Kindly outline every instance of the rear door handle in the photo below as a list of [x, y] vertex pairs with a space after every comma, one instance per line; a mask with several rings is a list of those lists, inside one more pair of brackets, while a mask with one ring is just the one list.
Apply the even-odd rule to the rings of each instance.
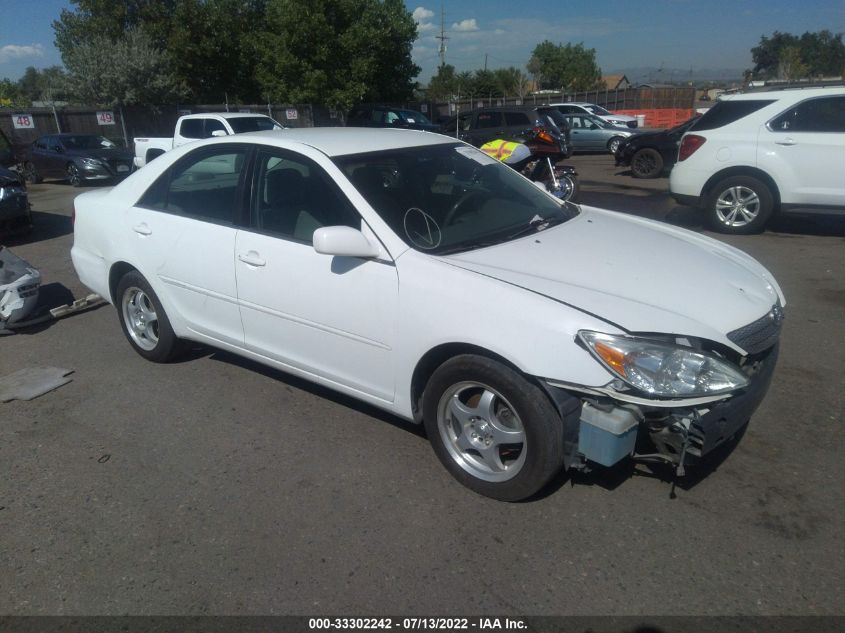
[[796, 145], [796, 141], [794, 139], [790, 138], [786, 138], [782, 140], [775, 141], [776, 144], [784, 146], [791, 146]]
[[258, 254], [254, 251], [250, 251], [246, 254], [239, 254], [238, 259], [242, 262], [248, 265], [258, 267], [262, 267], [266, 265], [266, 261], [260, 258]]
[[142, 223], [133, 227], [133, 231], [141, 235], [145, 236], [149, 236], [152, 232], [146, 223]]

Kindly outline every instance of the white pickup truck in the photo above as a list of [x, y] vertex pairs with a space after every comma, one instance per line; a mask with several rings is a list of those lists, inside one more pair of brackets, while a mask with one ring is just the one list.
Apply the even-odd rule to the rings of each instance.
[[178, 146], [209, 137], [286, 128], [268, 116], [258, 114], [221, 112], [184, 115], [177, 120], [173, 138], [156, 138], [142, 137], [134, 138], [134, 164], [136, 168], [141, 168], [153, 159]]

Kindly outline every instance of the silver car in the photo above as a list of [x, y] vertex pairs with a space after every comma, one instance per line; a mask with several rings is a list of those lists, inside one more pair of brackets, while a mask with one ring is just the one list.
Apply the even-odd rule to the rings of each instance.
[[595, 116], [575, 114], [565, 114], [571, 130], [571, 143], [573, 151], [577, 152], [584, 151], [608, 151], [614, 155], [616, 150], [623, 139], [631, 137], [634, 133], [630, 128], [614, 126]]

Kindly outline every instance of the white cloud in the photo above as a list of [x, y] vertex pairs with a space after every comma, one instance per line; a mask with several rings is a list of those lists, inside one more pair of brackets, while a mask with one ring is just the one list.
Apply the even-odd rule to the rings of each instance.
[[0, 63], [5, 63], [12, 60], [33, 57], [41, 57], [45, 54], [43, 45], [39, 44], [24, 46], [10, 44], [0, 47]]
[[465, 32], [478, 31], [479, 29], [475, 18], [471, 19], [465, 19], [460, 22], [454, 23], [451, 28], [452, 31], [461, 32]]
[[417, 23], [417, 29], [418, 33], [422, 33], [434, 30], [437, 27], [433, 23], [429, 22], [425, 22], [423, 23]]
[[413, 11], [412, 16], [415, 22], [422, 22], [428, 20], [434, 16], [434, 12], [430, 10], [423, 7], [418, 7]]

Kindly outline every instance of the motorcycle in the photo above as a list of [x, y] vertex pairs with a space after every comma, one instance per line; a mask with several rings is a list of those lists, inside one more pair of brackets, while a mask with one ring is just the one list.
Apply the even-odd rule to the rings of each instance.
[[506, 164], [535, 182], [542, 182], [551, 194], [564, 201], [576, 202], [580, 189], [575, 168], [569, 165], [557, 165], [558, 161], [569, 156], [565, 141], [559, 142], [555, 137], [542, 127], [536, 127], [520, 135], [524, 140], [515, 141], [493, 140], [483, 145], [479, 148], [490, 156]]

